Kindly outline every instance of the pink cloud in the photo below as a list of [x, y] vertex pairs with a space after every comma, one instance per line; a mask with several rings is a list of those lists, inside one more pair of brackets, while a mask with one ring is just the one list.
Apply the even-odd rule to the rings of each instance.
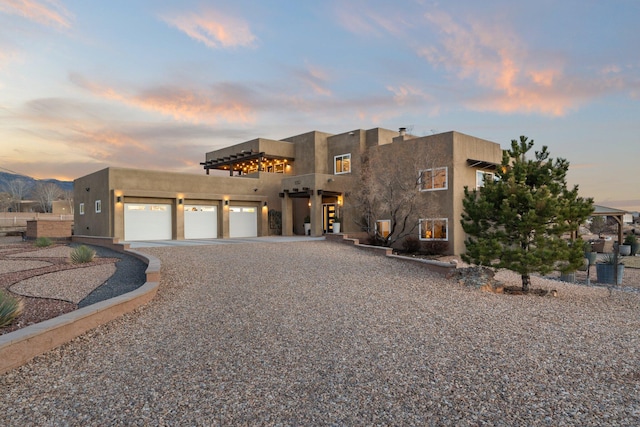
[[298, 79], [311, 88], [315, 94], [323, 96], [332, 96], [332, 91], [326, 86], [329, 80], [328, 73], [322, 68], [315, 66], [308, 66], [304, 69], [294, 72]]
[[134, 152], [147, 154], [153, 151], [151, 147], [125, 134], [109, 129], [91, 129], [79, 126], [75, 126], [70, 129], [76, 134], [77, 139], [82, 141], [82, 147], [86, 150], [88, 155], [94, 159], [107, 160], [113, 158], [114, 154], [123, 150], [123, 149], [130, 154]]
[[450, 15], [440, 12], [426, 14], [426, 19], [440, 31], [440, 47], [430, 46], [419, 49], [418, 53], [431, 63], [451, 71], [460, 79], [475, 81], [480, 87], [489, 90], [489, 94], [472, 99], [467, 102], [468, 107], [478, 110], [488, 110], [508, 113], [515, 112], [534, 112], [556, 116], [561, 116], [569, 110], [578, 106], [588, 94], [578, 84], [568, 85], [568, 78], [564, 75], [563, 64], [556, 59], [534, 58], [516, 34], [503, 23], [493, 23], [475, 22], [465, 25], [456, 22]]
[[71, 26], [70, 20], [71, 14], [60, 4], [56, 1], [52, 0], [41, 1], [31, 0], [0, 0], [0, 12], [22, 16], [32, 21], [49, 26], [56, 26], [66, 28]]
[[396, 36], [402, 36], [404, 32], [412, 24], [405, 18], [406, 13], [398, 8], [396, 4], [392, 4], [390, 8], [382, 9], [384, 6], [373, 9], [371, 4], [367, 2], [339, 2], [335, 11], [338, 21], [342, 27], [351, 32], [358, 35], [366, 35], [379, 37], [383, 37], [389, 34]]
[[387, 89], [394, 94], [394, 100], [396, 104], [401, 106], [418, 102], [432, 101], [433, 97], [422, 90], [411, 85], [402, 85], [398, 86], [388, 86]]
[[168, 24], [178, 29], [197, 41], [204, 43], [207, 47], [215, 49], [219, 48], [244, 47], [250, 47], [255, 43], [256, 38], [245, 21], [214, 11], [211, 10], [199, 13], [189, 13], [176, 16], [165, 16], [161, 18]]
[[196, 123], [215, 123], [221, 120], [232, 123], [246, 123], [253, 122], [253, 110], [243, 98], [247, 97], [246, 91], [242, 88], [227, 84], [218, 85], [211, 88], [204, 88], [196, 90], [168, 85], [149, 88], [136, 94], [122, 92], [110, 87], [101, 85], [76, 74], [71, 74], [70, 78], [72, 82], [99, 97], [119, 102], [132, 107], [147, 111], [157, 112], [174, 118], [178, 120]]

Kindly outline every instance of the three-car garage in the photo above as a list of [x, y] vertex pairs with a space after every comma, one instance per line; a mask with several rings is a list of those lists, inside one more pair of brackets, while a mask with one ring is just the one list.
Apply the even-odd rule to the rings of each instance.
[[[124, 203], [124, 241], [171, 240], [173, 236], [173, 219], [177, 212], [173, 210], [174, 205], [167, 203]], [[221, 237], [219, 231], [220, 219], [217, 205], [186, 204], [183, 206], [179, 204], [178, 209], [183, 209], [184, 239], [213, 239]], [[259, 208], [255, 206], [240, 206], [228, 206], [228, 238], [258, 237], [258, 214]]]

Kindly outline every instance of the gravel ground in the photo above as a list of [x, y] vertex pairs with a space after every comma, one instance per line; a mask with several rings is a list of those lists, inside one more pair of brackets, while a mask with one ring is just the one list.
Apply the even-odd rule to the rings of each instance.
[[628, 425], [640, 425], [640, 294], [582, 286], [534, 278], [533, 287], [552, 285], [559, 297], [513, 296], [482, 293], [399, 261], [376, 256], [342, 244], [328, 242], [274, 243], [143, 249], [162, 260], [162, 283], [157, 297], [146, 306], [0, 377], [0, 425], [23, 426], [62, 425], [493, 425]]
[[43, 275], [35, 276], [21, 281], [11, 287], [10, 290], [18, 295], [54, 299], [59, 299], [77, 304], [84, 299], [116, 272], [116, 268], [115, 263], [109, 263], [85, 267], [80, 270], [76, 269], [59, 271]]
[[2, 237], [0, 243], [0, 288], [4, 288], [20, 296], [24, 303], [24, 312], [12, 325], [0, 329], [0, 334], [5, 334], [95, 303], [133, 290], [145, 283], [146, 264], [136, 258], [101, 247], [93, 247], [97, 255], [93, 262], [84, 264], [71, 264], [69, 258], [74, 245], [58, 244], [52, 247], [38, 248], [31, 242], [24, 242], [18, 237]]

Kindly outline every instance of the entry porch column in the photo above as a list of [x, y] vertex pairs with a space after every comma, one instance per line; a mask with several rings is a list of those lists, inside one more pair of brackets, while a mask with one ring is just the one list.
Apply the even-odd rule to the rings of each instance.
[[289, 196], [288, 192], [284, 192], [281, 204], [282, 214], [282, 236], [293, 236], [293, 207], [292, 200]]
[[318, 191], [310, 190], [310, 204], [311, 236], [319, 237], [323, 235], [323, 217], [322, 194]]

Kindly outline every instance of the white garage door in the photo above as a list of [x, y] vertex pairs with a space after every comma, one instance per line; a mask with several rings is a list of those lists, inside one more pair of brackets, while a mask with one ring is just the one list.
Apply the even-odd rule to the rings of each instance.
[[229, 209], [229, 232], [231, 238], [248, 237], [257, 237], [257, 207], [238, 207], [231, 206]]
[[172, 210], [170, 204], [149, 204], [125, 203], [124, 208], [124, 220], [125, 230], [124, 237], [126, 241], [145, 240], [170, 240], [172, 237]]
[[217, 238], [217, 210], [215, 206], [185, 205], [184, 208], [184, 239], [196, 239]]

